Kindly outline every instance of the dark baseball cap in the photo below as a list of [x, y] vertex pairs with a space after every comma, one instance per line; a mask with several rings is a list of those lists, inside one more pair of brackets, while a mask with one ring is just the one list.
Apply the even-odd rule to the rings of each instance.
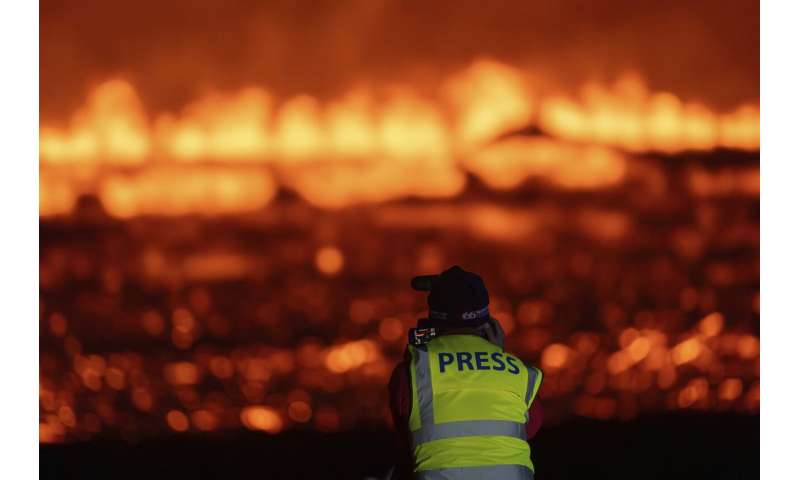
[[489, 297], [488, 292], [481, 277], [475, 273], [467, 271], [456, 265], [449, 268], [438, 275], [428, 275], [412, 278], [412, 286], [415, 290], [428, 291], [427, 301], [429, 309], [429, 318], [432, 324], [443, 327], [479, 326], [489, 320]]

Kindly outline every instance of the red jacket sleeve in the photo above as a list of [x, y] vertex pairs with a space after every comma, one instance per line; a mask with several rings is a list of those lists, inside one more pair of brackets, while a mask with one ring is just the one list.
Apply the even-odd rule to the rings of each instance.
[[411, 408], [411, 386], [408, 360], [404, 360], [397, 364], [392, 373], [389, 384], [389, 396], [390, 408], [396, 432], [403, 442], [407, 444], [408, 432], [408, 424]]
[[395, 428], [395, 442], [398, 453], [394, 473], [392, 480], [404, 480], [413, 478], [413, 461], [409, 439], [408, 424], [411, 408], [411, 385], [408, 359], [404, 359], [393, 370], [389, 383], [389, 405]]
[[529, 419], [526, 425], [527, 436], [529, 440], [534, 437], [541, 427], [544, 419], [544, 410], [539, 399], [534, 399], [534, 400], [529, 410]]

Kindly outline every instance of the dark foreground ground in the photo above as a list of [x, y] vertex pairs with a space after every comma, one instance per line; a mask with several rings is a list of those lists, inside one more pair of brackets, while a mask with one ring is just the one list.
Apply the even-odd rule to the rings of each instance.
[[[301, 479], [330, 478], [361, 479], [381, 475], [393, 462], [392, 436], [387, 432], [360, 432], [333, 434], [297, 432], [273, 436], [245, 434], [206, 437], [184, 436], [142, 441], [134, 445], [112, 440], [62, 445], [41, 445], [40, 450], [40, 479], [133, 479], [162, 478], [185, 479]], [[739, 415], [700, 415], [684, 414], [641, 418], [630, 422], [571, 421], [543, 429], [534, 443], [533, 453], [538, 479], [688, 479], [742, 479], [759, 478], [759, 417]]]

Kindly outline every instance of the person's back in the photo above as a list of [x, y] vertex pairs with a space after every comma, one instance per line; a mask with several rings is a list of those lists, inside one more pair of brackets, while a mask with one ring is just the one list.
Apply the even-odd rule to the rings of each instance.
[[412, 404], [409, 425], [414, 462], [414, 470], [419, 478], [466, 478], [521, 479], [532, 478], [533, 469], [526, 433], [527, 414], [541, 380], [541, 372], [525, 367], [521, 361], [483, 338], [473, 335], [446, 335], [434, 339], [422, 346], [409, 346], [411, 353], [410, 373], [412, 380]]
[[[410, 395], [407, 417], [397, 414], [398, 406], [392, 405], [396, 422], [406, 421], [412, 467], [416, 479], [533, 479], [533, 467], [528, 443], [531, 408], [542, 380], [541, 370], [526, 367], [520, 359], [502, 350], [502, 333], [495, 320], [488, 316], [488, 294], [478, 276], [454, 267], [440, 275], [429, 297], [432, 317], [438, 317], [432, 338], [419, 341], [411, 336], [404, 365], [408, 374]], [[395, 397], [398, 383], [395, 377], [405, 377], [396, 370], [393, 379]]]

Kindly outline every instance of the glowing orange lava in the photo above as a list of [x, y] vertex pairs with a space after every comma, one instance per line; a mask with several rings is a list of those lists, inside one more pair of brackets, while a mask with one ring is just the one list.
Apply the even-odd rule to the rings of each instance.
[[[120, 78], [97, 85], [66, 127], [57, 128], [45, 122], [40, 129], [40, 216], [70, 213], [80, 194], [96, 194], [110, 214], [124, 218], [139, 215], [223, 214], [261, 209], [270, 202], [278, 185], [294, 190], [312, 204], [330, 209], [409, 196], [450, 197], [463, 191], [466, 173], [473, 173], [494, 189], [514, 188], [530, 177], [539, 177], [563, 188], [597, 188], [615, 184], [626, 176], [626, 152], [702, 150], [724, 147], [753, 150], [759, 149], [759, 106], [745, 105], [730, 113], [715, 112], [700, 104], [686, 103], [667, 92], [650, 92], [637, 75], [625, 75], [611, 88], [593, 83], [583, 86], [579, 100], [540, 88], [531, 74], [498, 62], [484, 60], [443, 80], [440, 97], [428, 98], [407, 86], [383, 92], [355, 89], [326, 104], [307, 94], [279, 101], [266, 87], [247, 87], [232, 93], [215, 93], [196, 100], [178, 112], [148, 113], [132, 84]], [[501, 138], [510, 132], [537, 125], [547, 136]]]

